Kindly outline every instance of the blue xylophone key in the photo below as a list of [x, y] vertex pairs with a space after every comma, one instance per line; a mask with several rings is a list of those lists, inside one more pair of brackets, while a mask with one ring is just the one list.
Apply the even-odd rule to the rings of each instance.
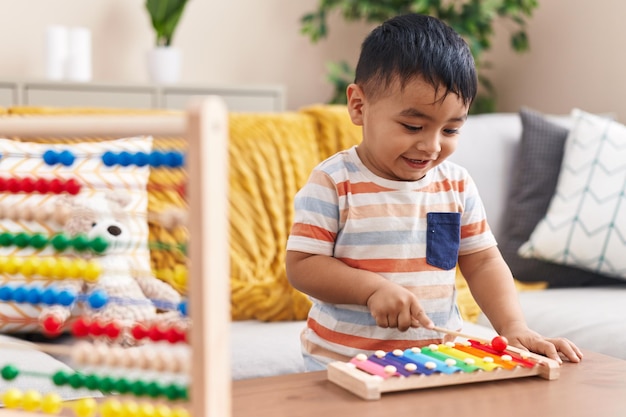
[[386, 353], [386, 359], [394, 362], [399, 364], [396, 366], [406, 369], [405, 367], [407, 364], [411, 364], [415, 365], [416, 369], [415, 371], [411, 373], [418, 374], [430, 375], [439, 371], [435, 368], [430, 368], [425, 365], [424, 362], [419, 362], [413, 361], [403, 355], [399, 356], [392, 352]]
[[367, 358], [370, 361], [376, 363], [383, 366], [386, 366], [390, 365], [394, 366], [399, 374], [405, 376], [409, 376], [414, 373], [405, 369], [404, 370], [404, 365], [397, 362], [391, 361], [385, 356], [379, 357], [374, 354]]
[[426, 362], [433, 362], [436, 366], [436, 370], [442, 373], [451, 374], [462, 371], [459, 367], [452, 365], [451, 366], [445, 363], [445, 361], [426, 355], [421, 353], [416, 350], [407, 349], [403, 353], [405, 358], [413, 362], [417, 363], [422, 364], [423, 367]]

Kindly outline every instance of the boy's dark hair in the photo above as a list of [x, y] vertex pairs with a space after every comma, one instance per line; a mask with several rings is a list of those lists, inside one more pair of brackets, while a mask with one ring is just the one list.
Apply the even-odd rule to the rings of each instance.
[[370, 33], [363, 42], [356, 70], [355, 83], [361, 87], [366, 95], [374, 98], [382, 94], [394, 80], [398, 80], [402, 89], [413, 79], [421, 77], [436, 89], [442, 87], [446, 89], [443, 98], [450, 92], [457, 94], [465, 104], [471, 104], [477, 92], [477, 78], [474, 60], [468, 46], [458, 33], [440, 20], [431, 16], [416, 14], [406, 14], [389, 19]]

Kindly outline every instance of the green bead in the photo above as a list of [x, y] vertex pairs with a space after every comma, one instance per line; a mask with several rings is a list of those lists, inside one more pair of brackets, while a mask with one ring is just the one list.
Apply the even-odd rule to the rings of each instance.
[[131, 385], [130, 390], [135, 396], [141, 396], [145, 394], [147, 389], [146, 384], [145, 382], [138, 380], [134, 381]]
[[60, 386], [67, 384], [69, 376], [67, 372], [61, 371], [57, 371], [59, 372], [54, 373], [52, 377], [52, 381], [53, 381], [55, 385]]
[[81, 252], [86, 250], [89, 246], [89, 239], [83, 234], [79, 234], [75, 236], [74, 236], [71, 242], [71, 244], [74, 248], [76, 251]]
[[51, 241], [53, 247], [58, 251], [62, 251], [66, 250], [69, 246], [70, 242], [67, 236], [61, 233], [54, 236]]
[[84, 386], [85, 382], [85, 376], [76, 372], [69, 377], [69, 385], [73, 388], [78, 389], [76, 388], [81, 388]]
[[181, 252], [185, 255], [187, 255], [187, 244], [180, 244], [180, 248]]
[[12, 380], [16, 378], [19, 374], [19, 371], [15, 366], [11, 365], [7, 365], [2, 368], [1, 372], [0, 372], [3, 379], [6, 380]]
[[91, 250], [92, 250], [97, 253], [103, 253], [108, 247], [108, 242], [102, 237], [99, 236], [91, 240], [90, 244]]
[[164, 394], [168, 399], [173, 401], [182, 397], [184, 388], [178, 385], [174, 384], [170, 384], [164, 388]]
[[0, 234], [0, 245], [6, 247], [11, 246], [13, 245], [14, 237], [13, 233], [8, 232], [4, 232]]
[[99, 388], [101, 383], [100, 379], [97, 375], [91, 374], [85, 378], [84, 384], [85, 382], [85, 387], [91, 390], [95, 390]]
[[15, 245], [20, 248], [24, 248], [28, 246], [29, 246], [31, 237], [30, 234], [21, 232], [16, 235], [14, 239], [14, 245]]
[[121, 394], [125, 394], [129, 392], [131, 387], [131, 383], [125, 378], [120, 378], [115, 382], [114, 386], [114, 390], [117, 392]]
[[48, 243], [48, 238], [44, 235], [40, 233], [35, 233], [31, 238], [30, 242], [31, 246], [32, 246], [37, 249], [41, 249], [45, 247]]
[[114, 388], [115, 382], [115, 380], [108, 376], [107, 377], [103, 377], [100, 381], [100, 387], [99, 385], [100, 390], [107, 392], [112, 392]]
[[146, 392], [150, 397], [154, 398], [158, 397], [162, 394], [163, 390], [162, 386], [156, 382], [150, 382], [146, 387]]

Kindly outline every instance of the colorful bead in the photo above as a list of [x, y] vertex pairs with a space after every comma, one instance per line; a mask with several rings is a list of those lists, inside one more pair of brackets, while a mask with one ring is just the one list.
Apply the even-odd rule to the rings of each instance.
[[29, 390], [25, 392], [22, 401], [22, 408], [26, 411], [36, 411], [40, 409], [42, 401], [42, 395], [38, 392], [33, 390]]
[[74, 407], [75, 412], [78, 417], [90, 417], [94, 416], [97, 410], [98, 403], [92, 398], [86, 398], [84, 399], [79, 399], [76, 403]]
[[43, 398], [41, 405], [41, 409], [44, 413], [49, 414], [59, 414], [63, 407], [63, 401], [59, 394], [53, 393], [47, 393]]
[[16, 378], [19, 374], [19, 371], [15, 366], [11, 365], [6, 365], [1, 369], [0, 374], [4, 380], [12, 380]]
[[2, 400], [5, 406], [5, 407], [14, 409], [21, 407], [23, 396], [22, 391], [16, 388], [11, 388], [4, 392], [2, 396]]
[[505, 351], [508, 346], [508, 340], [503, 336], [497, 336], [492, 339], [491, 344], [493, 348], [497, 351], [501, 352]]

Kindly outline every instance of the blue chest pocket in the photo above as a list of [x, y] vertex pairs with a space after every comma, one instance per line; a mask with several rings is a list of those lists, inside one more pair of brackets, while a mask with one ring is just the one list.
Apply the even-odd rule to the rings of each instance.
[[461, 213], [436, 212], [431, 213], [427, 213], [427, 237], [426, 260], [428, 264], [445, 270], [449, 270], [455, 267], [457, 263], [460, 244], [460, 231]]

